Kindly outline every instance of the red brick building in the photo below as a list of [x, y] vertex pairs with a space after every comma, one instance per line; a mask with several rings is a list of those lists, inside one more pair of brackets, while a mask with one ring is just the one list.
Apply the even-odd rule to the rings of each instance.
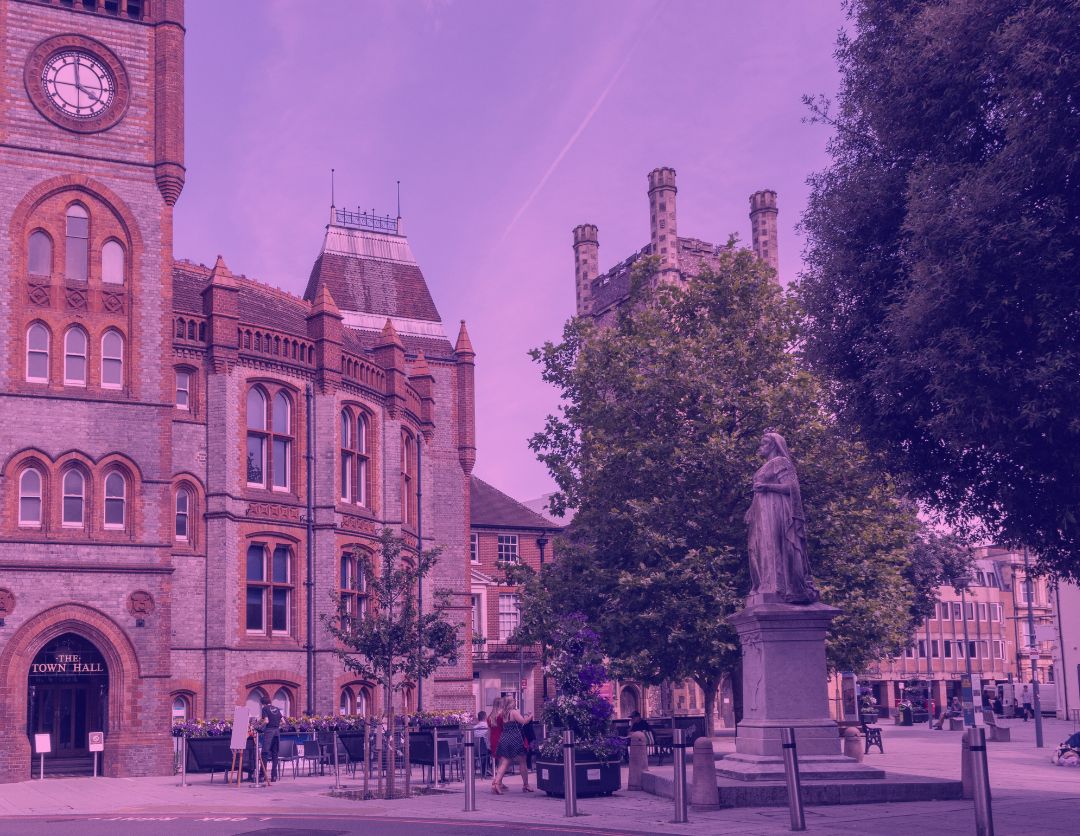
[[[0, 782], [28, 778], [33, 734], [49, 733], [56, 769], [78, 768], [87, 761], [87, 733], [105, 731], [104, 772], [113, 776], [161, 773], [169, 769], [169, 713], [228, 717], [233, 706], [268, 695], [289, 713], [373, 710], [375, 689], [345, 672], [320, 621], [339, 592], [360, 608], [365, 596], [355, 563], [384, 525], [445, 551], [430, 585], [454, 590], [451, 617], [468, 639], [469, 479], [474, 457], [473, 350], [463, 324], [450, 342], [399, 219], [333, 209], [303, 299], [230, 272], [222, 258], [211, 268], [172, 258], [173, 207], [183, 187], [183, 0], [0, 0], [0, 68], [7, 93], [0, 102], [0, 224], [8, 240], [0, 250], [0, 501], [0, 727], [15, 731], [0, 752]], [[424, 707], [472, 707], [471, 657], [465, 653], [458, 667], [442, 669], [423, 689]]]

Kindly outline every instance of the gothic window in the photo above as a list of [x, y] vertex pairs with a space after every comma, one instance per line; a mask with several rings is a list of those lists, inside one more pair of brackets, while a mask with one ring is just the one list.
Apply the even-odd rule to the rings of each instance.
[[247, 404], [247, 484], [254, 486], [265, 486], [267, 423], [267, 403], [266, 396], [260, 388], [253, 388], [248, 391]]
[[339, 714], [343, 716], [355, 714], [355, 705], [353, 691], [349, 688], [343, 688], [339, 702]]
[[190, 515], [193, 502], [193, 497], [191, 489], [182, 485], [177, 491], [175, 497], [175, 522], [174, 529], [176, 541], [187, 542], [192, 539]]
[[85, 485], [85, 478], [82, 472], [76, 468], [70, 468], [64, 474], [62, 480], [62, 524], [66, 527], [82, 527], [84, 523]]
[[341, 495], [342, 501], [355, 503], [368, 506], [368, 423], [366, 414], [360, 411], [355, 417], [350, 409], [343, 409], [341, 415]]
[[111, 329], [106, 331], [102, 338], [101, 383], [104, 388], [120, 389], [123, 383], [123, 338], [118, 331]]
[[341, 412], [341, 471], [340, 475], [341, 493], [341, 499], [347, 502], [352, 500], [354, 458], [352, 424], [352, 416], [350, 411], [346, 409]]
[[123, 529], [126, 521], [126, 480], [120, 472], [114, 470], [107, 475], [104, 484], [104, 525], [106, 529]]
[[290, 633], [293, 583], [292, 578], [292, 554], [289, 546], [275, 545], [272, 551], [267, 544], [253, 544], [248, 548], [246, 574], [247, 582], [245, 619], [247, 632], [268, 635], [283, 635]]
[[87, 281], [88, 269], [88, 244], [89, 218], [87, 210], [80, 204], [74, 203], [68, 209], [66, 215], [65, 266], [65, 275], [68, 280], [83, 282]]
[[368, 506], [368, 466], [369, 462], [368, 443], [368, 424], [367, 417], [362, 411], [358, 416], [356, 422], [356, 460], [355, 501], [361, 505]]
[[27, 331], [26, 379], [30, 382], [48, 382], [49, 376], [49, 349], [50, 337], [48, 329], [42, 323], [33, 323]]
[[341, 556], [340, 564], [339, 593], [346, 611], [352, 618], [363, 618], [366, 614], [366, 597], [367, 593], [365, 568], [366, 558], [362, 553], [358, 554], [347, 552]]
[[274, 397], [272, 413], [272, 423], [273, 437], [271, 454], [272, 462], [273, 488], [277, 490], [286, 490], [290, 487], [291, 475], [292, 424], [291, 417], [291, 401], [284, 392], [280, 392]]
[[36, 230], [30, 235], [28, 250], [28, 271], [30, 275], [39, 276], [50, 276], [52, 272], [52, 240], [43, 230]]
[[65, 335], [65, 341], [64, 383], [67, 385], [86, 386], [86, 374], [88, 339], [85, 331], [78, 327], [72, 327]]
[[19, 481], [19, 525], [29, 527], [40, 527], [42, 520], [42, 504], [43, 482], [41, 471], [34, 467], [29, 467], [22, 471]]
[[115, 240], [109, 240], [103, 245], [101, 253], [102, 263], [102, 282], [110, 284], [124, 284], [125, 267], [124, 250], [121, 244]]
[[408, 431], [403, 431], [401, 449], [401, 494], [402, 522], [406, 524], [415, 525], [415, 442], [413, 437]]

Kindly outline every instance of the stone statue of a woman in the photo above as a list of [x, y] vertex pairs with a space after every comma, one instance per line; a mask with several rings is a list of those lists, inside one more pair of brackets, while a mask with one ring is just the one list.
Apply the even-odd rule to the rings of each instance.
[[761, 595], [762, 599], [797, 604], [811, 604], [818, 601], [820, 595], [813, 584], [806, 552], [805, 523], [799, 485], [794, 464], [783, 437], [775, 432], [764, 433], [758, 454], [767, 460], [755, 474], [753, 481], [753, 501], [744, 518], [750, 528], [748, 541], [753, 595]]

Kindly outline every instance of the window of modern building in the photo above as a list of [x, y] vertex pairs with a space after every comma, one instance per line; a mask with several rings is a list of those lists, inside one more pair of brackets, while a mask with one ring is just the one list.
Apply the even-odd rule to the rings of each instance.
[[121, 244], [115, 240], [109, 240], [104, 245], [101, 252], [102, 262], [102, 282], [110, 284], [124, 284], [125, 267], [124, 250]]
[[41, 472], [35, 467], [28, 467], [20, 474], [19, 485], [19, 525], [27, 527], [40, 527], [42, 520], [42, 504], [43, 480]]
[[978, 618], [983, 621], [988, 620], [988, 605], [985, 603], [978, 603]]
[[126, 481], [123, 475], [117, 471], [112, 471], [105, 478], [104, 526], [108, 529], [124, 529], [126, 518]]
[[85, 486], [85, 478], [81, 471], [76, 468], [69, 468], [64, 474], [62, 480], [62, 525], [69, 527], [81, 527], [84, 523]]
[[973, 659], [977, 658], [977, 643], [973, 640], [969, 640], [967, 643], [967, 649], [968, 657]]
[[909, 646], [905, 648], [905, 657], [910, 658], [914, 658], [915, 654], [914, 647], [909, 645]]
[[50, 276], [52, 272], [52, 239], [43, 231], [37, 230], [29, 237], [28, 256], [28, 271], [30, 275], [41, 276]]
[[956, 654], [957, 658], [965, 658], [965, 646], [963, 641], [955, 641], [956, 650]]
[[989, 647], [988, 640], [977, 640], [979, 658], [988, 659], [989, 658]]
[[501, 563], [515, 563], [519, 561], [518, 544], [518, 535], [514, 534], [502, 535], [498, 535], [497, 550], [497, 560]]
[[1029, 650], [1036, 647], [1036, 637], [1034, 632], [1032, 631], [1030, 623], [1026, 619], [1020, 622], [1020, 628], [1022, 645], [1024, 650]]
[[66, 215], [65, 262], [65, 277], [71, 281], [86, 282], [88, 273], [88, 245], [89, 219], [87, 211], [81, 204], [72, 204], [68, 209]]
[[934, 658], [938, 658], [940, 654], [939, 653], [939, 641], [935, 639], [931, 641], [931, 656]]
[[73, 327], [66, 332], [64, 340], [65, 355], [64, 370], [64, 385], [86, 386], [86, 374], [88, 339], [85, 331], [78, 327]]
[[175, 375], [175, 404], [178, 409], [190, 411], [191, 387], [191, 372], [186, 370], [176, 370]]
[[193, 502], [192, 491], [187, 486], [181, 486], [177, 491], [175, 497], [175, 524], [174, 528], [176, 540], [185, 542], [191, 540], [190, 515]]
[[952, 641], [946, 640], [943, 642], [944, 658], [952, 658]]
[[995, 588], [999, 588], [999, 583], [995, 572], [989, 572], [988, 575], [988, 583], [990, 587]]
[[470, 560], [474, 563], [479, 563], [480, 560], [479, 555], [479, 537], [477, 533], [470, 533]]
[[271, 550], [266, 544], [252, 544], [247, 551], [246, 628], [249, 633], [276, 634], [286, 634], [291, 630], [292, 560], [291, 550], [287, 546], [277, 545]]
[[345, 552], [340, 558], [339, 589], [340, 596], [347, 613], [354, 618], [363, 618], [367, 611], [367, 582], [365, 568], [367, 557], [361, 553]]
[[918, 656], [921, 658], [925, 658], [927, 654], [926, 640], [918, 640]]
[[254, 387], [249, 390], [247, 398], [247, 484], [254, 486], [265, 486], [267, 451], [267, 398], [260, 388]]
[[292, 439], [291, 401], [284, 392], [278, 392], [273, 401], [271, 420], [273, 439], [271, 448], [272, 468], [272, 488], [278, 490], [286, 490], [290, 488]]
[[507, 641], [519, 624], [519, 596], [515, 594], [508, 594], [504, 593], [499, 595], [498, 624], [500, 641]]
[[113, 329], [108, 329], [102, 337], [101, 383], [104, 388], [120, 389], [123, 384], [123, 357], [124, 345], [123, 338], [119, 332]]
[[27, 331], [26, 379], [30, 382], [48, 382], [49, 376], [49, 345], [50, 341], [48, 329], [42, 323], [33, 323]]
[[962, 615], [962, 611], [960, 602], [952, 602], [952, 620], [961, 620], [963, 616]]
[[943, 620], [949, 620], [950, 616], [950, 607], [949, 603], [945, 602], [940, 604], [940, 618]]
[[985, 573], [981, 570], [975, 570], [975, 581], [974, 585], [979, 586], [985, 586], [986, 584]]
[[1001, 603], [996, 603], [992, 605], [993, 620], [1001, 623], [1003, 616], [1003, 608]]

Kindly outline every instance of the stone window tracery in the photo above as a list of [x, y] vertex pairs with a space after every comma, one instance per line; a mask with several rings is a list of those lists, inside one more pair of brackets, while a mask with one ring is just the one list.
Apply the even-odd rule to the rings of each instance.
[[368, 419], [366, 414], [358, 409], [355, 415], [352, 409], [346, 408], [341, 411], [341, 465], [340, 480], [342, 501], [365, 506], [369, 506], [369, 476]]
[[261, 386], [253, 386], [247, 393], [247, 446], [246, 450], [247, 484], [252, 487], [269, 488], [276, 491], [289, 491], [292, 485], [293, 417], [293, 402], [285, 390], [279, 390], [271, 399]]

